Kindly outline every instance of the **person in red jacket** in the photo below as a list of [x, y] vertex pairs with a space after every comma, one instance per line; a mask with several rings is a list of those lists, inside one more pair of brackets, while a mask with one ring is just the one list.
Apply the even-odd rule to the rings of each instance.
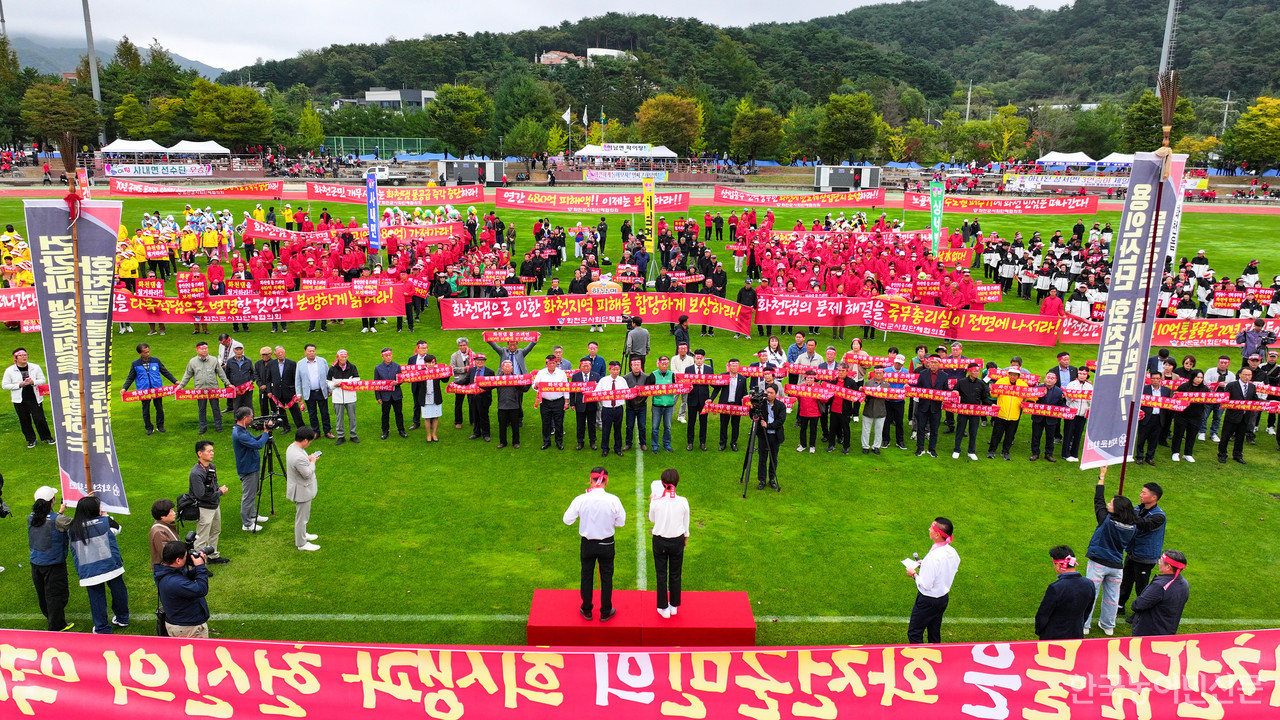
[[1040, 314], [1043, 316], [1065, 316], [1065, 307], [1063, 301], [1059, 296], [1056, 288], [1051, 288], [1048, 295], [1041, 305]]

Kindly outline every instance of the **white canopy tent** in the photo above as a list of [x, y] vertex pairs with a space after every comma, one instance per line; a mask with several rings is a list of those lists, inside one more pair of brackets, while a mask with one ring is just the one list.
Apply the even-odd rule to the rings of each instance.
[[1101, 166], [1123, 166], [1127, 167], [1132, 165], [1134, 160], [1134, 155], [1115, 152], [1113, 152], [1096, 162]]
[[165, 148], [152, 140], [134, 141], [122, 139], [118, 139], [100, 149], [102, 152], [135, 154], [145, 153], [162, 154], [169, 151]]
[[650, 146], [637, 144], [615, 145], [606, 148], [600, 145], [588, 144], [573, 154], [577, 157], [618, 157], [648, 159], [677, 159], [677, 154], [664, 146]]
[[196, 142], [183, 140], [166, 151], [175, 154], [214, 154], [229, 155], [231, 151], [214, 141]]
[[1063, 153], [1054, 151], [1047, 154], [1037, 160], [1037, 164], [1046, 165], [1093, 165], [1097, 163], [1086, 154], [1082, 152], [1070, 153]]

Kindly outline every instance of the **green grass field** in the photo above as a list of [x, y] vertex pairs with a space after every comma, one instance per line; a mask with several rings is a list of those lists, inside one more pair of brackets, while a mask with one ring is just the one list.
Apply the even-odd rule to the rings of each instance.
[[[666, 467], [678, 468], [694, 514], [685, 567], [686, 590], [747, 590], [756, 608], [760, 644], [902, 643], [914, 591], [898, 560], [928, 547], [927, 526], [936, 514], [953, 518], [962, 563], [943, 628], [945, 640], [1033, 639], [1030, 618], [1053, 575], [1046, 549], [1066, 542], [1082, 557], [1094, 526], [1091, 501], [1096, 475], [1064, 464], [1028, 463], [1029, 422], [1023, 422], [1012, 462], [951, 460], [949, 436], [943, 436], [938, 460], [892, 449], [876, 456], [796, 453], [792, 428], [779, 463], [783, 494], [752, 491], [739, 498], [741, 455], [715, 451], [717, 419], [710, 421], [710, 452], [683, 452], [685, 425], [676, 424], [675, 453], [609, 459], [611, 486], [628, 510], [628, 525], [619, 530], [615, 588], [636, 588], [641, 571], [652, 589], [653, 563], [639, 517], [648, 485]], [[529, 397], [521, 450], [466, 440], [469, 430], [452, 428], [449, 398], [439, 444], [427, 445], [419, 434], [379, 442], [378, 407], [367, 393], [358, 402], [361, 445], [318, 442], [320, 490], [310, 526], [323, 550], [304, 554], [292, 548], [293, 508], [276, 485], [276, 514], [256, 538], [239, 530], [234, 509], [239, 492], [228, 431], [206, 435], [217, 443], [216, 463], [231, 487], [224, 514], [221, 550], [233, 563], [217, 568], [209, 597], [222, 637], [369, 642], [523, 644], [523, 622], [533, 589], [577, 587], [577, 529], [562, 525], [561, 515], [600, 458], [589, 450], [539, 451], [540, 421]], [[1170, 523], [1166, 545], [1186, 552], [1194, 594], [1185, 615], [1210, 622], [1183, 625], [1186, 631], [1256, 626], [1280, 617], [1275, 523], [1280, 522], [1280, 457], [1271, 436], [1261, 434], [1245, 466], [1216, 464], [1213, 449], [1201, 444], [1196, 465], [1171, 463], [1163, 452], [1157, 468], [1135, 468], [1128, 474], [1128, 495], [1153, 478], [1163, 484]], [[148, 633], [155, 594], [148, 567], [146, 540], [151, 502], [184, 493], [197, 437], [194, 402], [167, 403], [169, 433], [144, 436], [138, 404], [113, 403], [118, 452], [134, 514], [119, 518], [134, 624], [127, 632]], [[53, 448], [26, 449], [14, 413], [0, 411], [0, 455], [13, 517], [0, 523], [0, 623], [14, 628], [42, 629], [28, 573], [23, 523], [35, 487], [57, 481]], [[395, 334], [394, 319], [376, 335], [360, 334], [357, 322], [307, 335], [304, 323], [274, 336], [262, 325], [239, 337], [252, 357], [261, 345], [283, 344], [295, 359], [310, 340], [330, 362], [340, 347], [367, 373], [385, 345], [402, 361], [420, 337], [442, 358], [452, 351], [457, 332], [442, 332], [434, 305], [417, 331]], [[1262, 275], [1270, 278], [1280, 264], [1271, 248], [1280, 217], [1187, 214], [1183, 220], [1181, 255], [1204, 247], [1219, 272], [1234, 275], [1251, 259], [1263, 255]], [[133, 335], [114, 335], [115, 387], [122, 383], [137, 343], [145, 340], [176, 375], [194, 351], [190, 327], [170, 326], [167, 336], [147, 338], [141, 325]], [[535, 355], [559, 342], [573, 360], [595, 339], [609, 358], [621, 354], [622, 328], [612, 325], [603, 336], [572, 329], [545, 335]], [[1035, 373], [1049, 368], [1058, 349], [971, 343], [965, 353], [1004, 364], [1015, 354]], [[1002, 233], [1069, 230], [1075, 217], [982, 217], [983, 227]], [[713, 338], [694, 338], [720, 366], [730, 357], [747, 358], [763, 344], [721, 331]], [[185, 200], [126, 200], [124, 217], [135, 221], [145, 210], [177, 214]], [[929, 341], [907, 334], [880, 335], [866, 347], [873, 354]], [[89, 630], [86, 594], [74, 586], [69, 609], [80, 630]], [[0, 222], [22, 226], [21, 200], [0, 200]], [[39, 338], [12, 333], [4, 348], [22, 345], [43, 365]], [[502, 213], [522, 229], [518, 247], [527, 248], [533, 213]], [[655, 353], [673, 348], [663, 326], [653, 327]], [[778, 211], [781, 228], [814, 211]], [[1007, 300], [1000, 309], [1034, 312], [1026, 301]], [[924, 226], [925, 213], [908, 213], [908, 228]], [[1071, 347], [1079, 362], [1091, 356], [1093, 347]], [[253, 202], [228, 202], [237, 215]], [[1118, 222], [1118, 213], [1100, 213], [1098, 219]], [[554, 218], [567, 225], [589, 216]], [[1220, 352], [1194, 350], [1201, 359]]]

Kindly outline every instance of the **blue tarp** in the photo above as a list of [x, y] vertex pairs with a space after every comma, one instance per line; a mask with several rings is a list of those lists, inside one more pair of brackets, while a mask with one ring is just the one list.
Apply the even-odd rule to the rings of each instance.
[[902, 169], [908, 169], [912, 165], [908, 163], [898, 162], [894, 162], [890, 161], [892, 162], [888, 162], [883, 165], [887, 168]]
[[1262, 177], [1275, 177], [1280, 176], [1280, 170], [1273, 169], [1262, 173]]
[[923, 167], [916, 162], [912, 161], [906, 164], [906, 169], [920, 169]]

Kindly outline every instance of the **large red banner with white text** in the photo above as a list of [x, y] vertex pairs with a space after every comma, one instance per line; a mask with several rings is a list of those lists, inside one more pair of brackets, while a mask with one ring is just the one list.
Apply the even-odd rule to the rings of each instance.
[[1023, 719], [1076, 718], [1212, 718], [1232, 720], [1274, 717], [1280, 704], [1280, 630], [1194, 634], [1152, 638], [1105, 638], [1065, 641], [889, 646], [678, 649], [375, 645], [167, 638], [0, 630], [5, 660], [0, 669], [0, 704], [6, 717], [126, 719], [168, 717], [305, 717], [314, 720], [403, 717], [535, 720], [541, 718], [865, 718], [870, 719], [939, 718]]
[[[440, 302], [444, 330], [591, 325], [620, 322], [623, 314], [642, 318], [644, 323], [674, 322], [682, 315], [688, 315], [690, 324], [704, 324], [750, 335], [752, 309], [710, 294], [611, 293], [607, 294], [444, 300]], [[650, 341], [658, 345], [656, 338]]]
[[[379, 187], [377, 192], [379, 205], [438, 205], [443, 204], [484, 203], [484, 186], [472, 185], [437, 187]], [[367, 203], [367, 197], [365, 184], [352, 185], [331, 184], [308, 182], [306, 188], [308, 201], [328, 201], [352, 203]]]
[[[568, 193], [503, 189], [498, 189], [495, 196], [496, 207], [500, 209], [531, 210], [551, 213], [640, 214], [644, 212], [643, 193]], [[656, 212], [687, 212], [690, 206], [690, 194], [686, 192], [655, 194], [654, 199]]]
[[154, 197], [227, 197], [279, 199], [283, 192], [283, 181], [273, 181], [219, 188], [193, 188], [145, 183], [111, 177], [109, 189], [110, 195], [138, 195]]
[[[273, 240], [287, 243], [299, 240], [310, 243], [328, 243], [346, 233], [350, 233], [356, 240], [368, 237], [368, 230], [364, 228], [341, 228], [318, 232], [304, 232], [292, 231], [250, 218], [245, 221], [244, 238]], [[380, 229], [384, 237], [393, 234], [405, 240], [417, 240], [423, 238], [444, 241], [451, 237], [460, 236], [465, 228], [464, 223], [442, 223], [422, 226], [385, 226]]]
[[351, 286], [283, 293], [278, 295], [210, 296], [200, 299], [176, 298], [144, 298], [124, 292], [115, 292], [112, 319], [121, 322], [273, 322], [397, 316], [405, 313], [403, 287], [398, 284], [378, 286], [373, 296], [362, 296]]
[[[1235, 345], [1235, 339], [1239, 333], [1252, 328], [1254, 319], [1197, 319], [1193, 320], [1157, 319], [1151, 345], [1155, 347], [1223, 347]], [[1064, 320], [1061, 341], [1065, 343], [1098, 344], [1101, 338], [1103, 324], [1068, 315]], [[1280, 335], [1280, 318], [1266, 319], [1266, 329]]]
[[728, 206], [790, 208], [800, 208], [849, 207], [882, 205], [885, 200], [885, 189], [872, 189], [844, 192], [805, 194], [758, 194], [723, 186], [715, 186], [713, 204], [717, 206]]
[[[944, 213], [1009, 214], [1096, 214], [1098, 197], [1093, 195], [1037, 198], [976, 198], [948, 195], [944, 202]], [[930, 210], [930, 196], [926, 193], [916, 193], [906, 192], [904, 196], [905, 209], [925, 211]]]

